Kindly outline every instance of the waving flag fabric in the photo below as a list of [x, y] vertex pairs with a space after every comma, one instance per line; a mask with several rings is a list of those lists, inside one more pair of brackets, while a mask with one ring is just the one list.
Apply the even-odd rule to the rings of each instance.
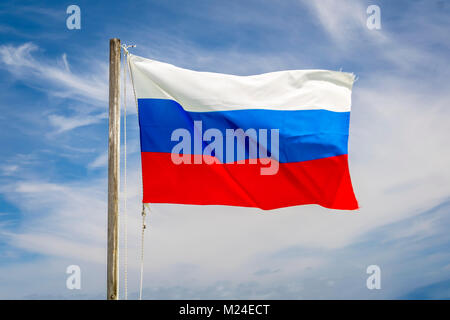
[[354, 79], [353, 74], [323, 70], [295, 70], [275, 72], [251, 76], [240, 76], [187, 70], [168, 64], [131, 55], [130, 60], [131, 73], [138, 102], [143, 180], [143, 203], [169, 203], [207, 205], [229, 205], [268, 209], [307, 204], [317, 204], [327, 208], [352, 210], [358, 208], [351, 183], [348, 165], [348, 140], [351, 100], [351, 91]]

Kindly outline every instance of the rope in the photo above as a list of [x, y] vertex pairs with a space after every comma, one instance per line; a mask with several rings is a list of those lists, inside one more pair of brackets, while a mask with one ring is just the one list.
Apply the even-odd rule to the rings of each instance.
[[144, 264], [144, 238], [146, 226], [145, 217], [146, 219], [145, 205], [143, 202], [142, 209], [142, 222], [141, 241], [141, 248], [140, 275], [140, 279], [139, 296], [139, 300], [142, 300], [143, 284]]
[[[136, 107], [138, 116], [139, 116], [139, 112], [138, 105], [137, 97], [134, 84], [134, 78], [132, 72], [130, 61], [128, 58], [128, 66], [130, 77], [132, 84], [133, 91], [135, 100]], [[128, 53], [128, 51], [127, 50], [128, 55], [132, 55]], [[131, 47], [135, 47], [135, 44], [134, 46]]]
[[[144, 240], [146, 225], [146, 212], [145, 210], [146, 204], [143, 203], [142, 208], [142, 219], [141, 240], [141, 244], [140, 267], [140, 277], [139, 296], [139, 300], [142, 300], [143, 292], [143, 286], [144, 264], [144, 246], [145, 242]], [[128, 58], [128, 67], [134, 95], [137, 112], [138, 118], [139, 116], [139, 111], [137, 98], [134, 84], [134, 80], [131, 67], [130, 61]], [[147, 208], [149, 209], [148, 205]], [[127, 53], [129, 56], [128, 52]]]
[[[123, 65], [123, 84], [124, 90], [123, 101], [124, 109], [123, 113], [124, 121], [124, 182], [123, 188], [124, 200], [123, 210], [124, 216], [123, 222], [124, 236], [124, 296], [125, 300], [128, 300], [128, 224], [127, 201], [127, 94], [127, 71], [130, 71], [127, 67], [129, 64], [129, 55], [128, 48], [133, 46], [121, 45], [124, 52], [124, 58], [125, 62]], [[134, 92], [134, 85], [133, 90]]]
[[[127, 78], [126, 72], [127, 70], [124, 63], [123, 70], [123, 75], [124, 99], [123, 97], [124, 105], [124, 161], [124, 183], [123, 187], [124, 201], [124, 206], [123, 210], [124, 214], [123, 220], [124, 236], [124, 296], [125, 300], [128, 300], [128, 226], [127, 203], [127, 100], [126, 96], [127, 86], [126, 88]], [[128, 58], [128, 52], [124, 46], [124, 58], [127, 62]]]
[[[144, 235], [145, 237], [146, 221], [146, 209], [145, 211], [146, 205], [149, 211], [148, 204], [143, 203], [142, 208], [142, 218], [141, 241], [140, 264], [140, 275], [139, 296], [139, 300], [142, 300], [143, 292], [143, 286], [144, 264], [144, 252], [145, 252], [144, 248], [145, 240]], [[122, 46], [126, 56], [126, 60], [128, 67], [128, 72], [132, 83], [132, 87], [138, 116], [139, 117], [138, 103], [135, 89], [133, 76], [129, 57], [130, 55], [128, 51], [128, 47], [135, 47], [135, 45], [129, 46], [124, 45]], [[126, 151], [126, 143], [124, 146], [125, 153]], [[127, 124], [125, 119], [124, 126]], [[127, 287], [124, 291], [127, 292]], [[123, 96], [126, 98], [126, 95]], [[124, 137], [126, 138], [126, 134]], [[126, 274], [125, 277], [126, 280]]]

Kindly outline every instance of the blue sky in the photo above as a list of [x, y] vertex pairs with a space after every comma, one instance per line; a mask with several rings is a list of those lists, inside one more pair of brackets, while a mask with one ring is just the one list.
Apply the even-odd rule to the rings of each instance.
[[[450, 112], [449, 57], [450, 4], [446, 1], [290, 1], [98, 1], [4, 1], [0, 5], [0, 253], [0, 298], [103, 298], [105, 285], [107, 107], [109, 38], [118, 37], [126, 44], [136, 44], [135, 54], [192, 69], [246, 75], [288, 69], [327, 69], [353, 72], [359, 77], [354, 87], [349, 152], [351, 175], [361, 209], [358, 214], [336, 212], [314, 206], [293, 207], [262, 213], [256, 209], [173, 205], [152, 205], [146, 237], [144, 298], [318, 298], [341, 299], [450, 298], [450, 219], [450, 151], [448, 145]], [[137, 298], [139, 273], [140, 173], [138, 130], [135, 107], [129, 90], [128, 142], [129, 202], [129, 298]], [[65, 288], [66, 266], [78, 264], [82, 271], [82, 290], [71, 290]], [[382, 290], [366, 289], [366, 267], [372, 264], [380, 265], [382, 275]], [[366, 8], [373, 3], [381, 7], [382, 30], [368, 30]], [[67, 30], [66, 9], [71, 3], [81, 7], [81, 30]]]

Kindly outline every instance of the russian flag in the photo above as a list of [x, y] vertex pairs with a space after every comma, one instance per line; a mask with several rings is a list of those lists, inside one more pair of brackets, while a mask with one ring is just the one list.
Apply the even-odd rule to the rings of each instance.
[[316, 204], [327, 208], [351, 210], [359, 208], [353, 191], [348, 166], [348, 141], [352, 86], [354, 81], [354, 74], [323, 70], [294, 70], [275, 72], [251, 76], [239, 76], [182, 69], [169, 64], [130, 55], [130, 69], [138, 104], [141, 146], [144, 203], [168, 203], [206, 205], [224, 205], [261, 208], [265, 210], [297, 205]]

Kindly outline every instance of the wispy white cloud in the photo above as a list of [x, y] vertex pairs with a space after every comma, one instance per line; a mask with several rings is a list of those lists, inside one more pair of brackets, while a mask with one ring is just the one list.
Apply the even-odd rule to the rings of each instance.
[[88, 167], [93, 169], [96, 168], [104, 167], [107, 165], [108, 159], [108, 155], [106, 151], [95, 158], [92, 162], [88, 164]]
[[98, 213], [105, 211], [105, 204], [102, 198], [104, 194], [100, 184], [90, 185], [69, 185], [35, 181], [23, 181], [1, 188], [0, 192], [8, 198], [12, 196], [23, 201], [19, 206], [24, 211], [26, 223], [21, 226], [20, 231], [14, 232], [4, 229], [0, 230], [1, 238], [5, 239], [14, 247], [29, 251], [57, 257], [66, 257], [99, 263], [103, 263], [103, 237], [106, 231], [101, 227], [105, 221], [106, 216]]
[[414, 26], [414, 38], [410, 38], [410, 32], [395, 32], [384, 23], [384, 6], [380, 4], [382, 26], [381, 30], [369, 30], [366, 25], [368, 15], [366, 10], [370, 3], [363, 0], [353, 0], [343, 1], [335, 0], [313, 1], [301, 0], [302, 4], [309, 9], [317, 17], [318, 25], [330, 38], [333, 42], [334, 53], [341, 57], [354, 56], [355, 51], [364, 56], [370, 56], [377, 61], [387, 63], [384, 67], [399, 69], [408, 72], [417, 71], [422, 72], [425, 65], [431, 62], [444, 66], [446, 58], [435, 52], [431, 52], [421, 45], [414, 43], [417, 39], [426, 39], [432, 42], [440, 43], [449, 26], [448, 22], [441, 21], [439, 25], [434, 19], [440, 20], [441, 16], [432, 13], [433, 19], [428, 13], [425, 18], [416, 13], [426, 10], [431, 11], [425, 7], [430, 2], [422, 1], [414, 2], [405, 7], [402, 15], [398, 17], [396, 23], [402, 25]]
[[11, 165], [5, 165], [1, 167], [2, 174], [8, 176], [14, 174], [19, 168], [19, 166], [14, 164], [9, 164]]
[[56, 133], [60, 133], [84, 126], [98, 123], [108, 117], [107, 113], [102, 113], [95, 115], [80, 115], [71, 117], [67, 117], [59, 115], [53, 114], [49, 115], [48, 117], [50, 124], [56, 128]]
[[[304, 5], [310, 8], [313, 13], [317, 16], [319, 23], [330, 37], [332, 38], [339, 47], [344, 46], [342, 47], [348, 46], [349, 42], [357, 40], [367, 32], [366, 23], [366, 8], [361, 1], [357, 0], [340, 1], [336, 0], [310, 1], [305, 0], [301, 1]], [[382, 33], [371, 33], [374, 35], [379, 35]]]
[[30, 83], [51, 95], [86, 101], [94, 105], [99, 103], [103, 106], [107, 99], [107, 88], [106, 75], [89, 74], [87, 75], [75, 74], [71, 72], [67, 61], [67, 57], [64, 53], [59, 63], [52, 62], [41, 59], [37, 59], [32, 55], [40, 49], [32, 43], [26, 43], [18, 46], [6, 45], [0, 45], [0, 67], [6, 68], [15, 78], [25, 82]]

